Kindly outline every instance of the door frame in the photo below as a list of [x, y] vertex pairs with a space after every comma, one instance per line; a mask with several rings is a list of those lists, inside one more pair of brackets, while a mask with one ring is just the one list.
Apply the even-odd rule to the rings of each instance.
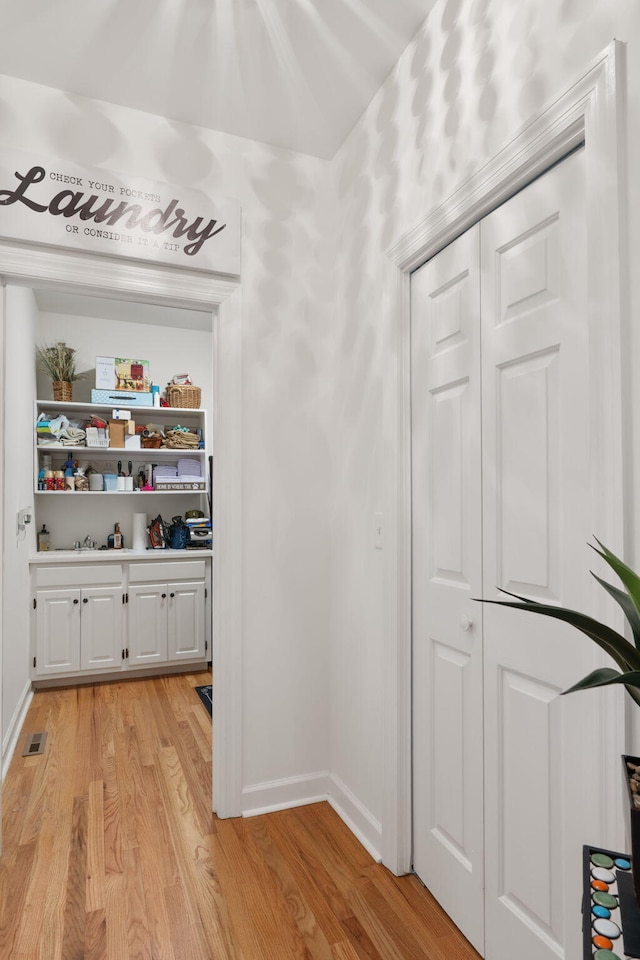
[[[212, 500], [212, 519], [215, 536], [213, 567], [213, 630], [212, 655], [216, 692], [213, 702], [213, 810], [222, 818], [241, 815], [242, 777], [242, 356], [242, 297], [239, 279], [180, 268], [164, 268], [151, 263], [126, 261], [94, 254], [73, 253], [34, 244], [0, 241], [0, 360], [7, 326], [5, 285], [12, 284], [62, 290], [67, 292], [212, 312], [214, 398], [213, 403], [213, 431], [215, 455], [215, 496]], [[4, 448], [0, 443], [0, 482], [4, 490]], [[0, 365], [0, 390], [4, 389], [4, 365]], [[0, 651], [2, 638], [0, 618]]]
[[[598, 377], [602, 392], [590, 411], [599, 449], [606, 451], [594, 482], [593, 516], [598, 518], [597, 536], [617, 553], [625, 556], [624, 497], [630, 495], [630, 485], [624, 481], [630, 467], [623, 443], [625, 421], [623, 397], [628, 385], [624, 358], [628, 341], [627, 243], [625, 214], [626, 184], [626, 45], [614, 39], [570, 87], [529, 123], [491, 160], [387, 249], [384, 313], [390, 345], [383, 383], [383, 424], [386, 470], [384, 478], [385, 545], [384, 568], [384, 665], [382, 862], [396, 874], [410, 872], [412, 851], [411, 752], [411, 452], [410, 383], [410, 274], [429, 258], [580, 145], [584, 144], [586, 165], [590, 336], [599, 360]], [[602, 814], [601, 833], [615, 849], [624, 836], [619, 770], [625, 727], [624, 698], [612, 696], [602, 698], [604, 754], [608, 765], [605, 778], [617, 788], [608, 794]], [[621, 617], [605, 598], [598, 598], [596, 614], [621, 627]]]

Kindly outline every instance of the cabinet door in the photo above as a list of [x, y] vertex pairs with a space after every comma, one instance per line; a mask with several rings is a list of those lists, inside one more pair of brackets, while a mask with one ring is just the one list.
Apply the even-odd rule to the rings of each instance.
[[38, 590], [36, 596], [36, 638], [35, 651], [36, 661], [34, 670], [35, 675], [42, 676], [77, 672], [80, 667], [80, 589], [65, 589]]
[[177, 582], [168, 584], [169, 599], [168, 612], [168, 660], [204, 659], [205, 649], [204, 608], [205, 604], [205, 592], [204, 581], [196, 582]]
[[129, 590], [128, 617], [128, 628], [129, 666], [144, 665], [166, 662], [167, 658], [167, 624], [168, 590], [167, 584], [152, 584], [148, 585], [130, 585]]
[[109, 668], [113, 669], [122, 665], [122, 651], [125, 646], [123, 608], [123, 589], [119, 587], [94, 587], [81, 590], [81, 669], [88, 670]]

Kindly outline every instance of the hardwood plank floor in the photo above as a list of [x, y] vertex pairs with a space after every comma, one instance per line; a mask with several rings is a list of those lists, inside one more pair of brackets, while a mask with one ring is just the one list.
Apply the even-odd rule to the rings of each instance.
[[20, 752], [27, 733], [47, 731], [45, 755], [23, 758], [15, 754], [5, 782], [3, 798], [3, 856], [0, 862], [0, 959], [5, 960], [478, 960], [478, 956], [415, 877], [396, 878], [371, 858], [327, 803], [322, 803], [244, 820], [219, 820], [210, 812], [211, 723], [193, 688], [211, 681], [206, 673], [35, 692], [16, 753]]

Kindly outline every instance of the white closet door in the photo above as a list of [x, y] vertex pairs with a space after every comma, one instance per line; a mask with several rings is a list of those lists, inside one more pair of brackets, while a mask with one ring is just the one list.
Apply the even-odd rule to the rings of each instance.
[[411, 276], [413, 557], [413, 793], [414, 869], [468, 938], [481, 951], [484, 937], [483, 853], [482, 606], [469, 598], [481, 596], [481, 521], [479, 228], [473, 228]]
[[[592, 534], [590, 488], [590, 455], [589, 412], [590, 371], [586, 279], [586, 240], [584, 162], [581, 153], [568, 159], [486, 218], [481, 224], [483, 436], [483, 561], [485, 598], [497, 597], [496, 586], [546, 602], [588, 609], [590, 553], [586, 545]], [[598, 694], [590, 692], [559, 698], [558, 693], [595, 667], [594, 644], [570, 627], [541, 617], [486, 604], [484, 608], [486, 887], [486, 956], [491, 960], [554, 960], [581, 956], [581, 845], [594, 842], [599, 823], [599, 781], [594, 782], [599, 741]]]

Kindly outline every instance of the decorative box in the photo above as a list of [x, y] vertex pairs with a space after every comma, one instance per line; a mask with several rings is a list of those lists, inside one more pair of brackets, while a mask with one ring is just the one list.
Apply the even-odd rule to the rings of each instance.
[[114, 391], [91, 389], [91, 402], [98, 404], [113, 405], [117, 406], [121, 405], [140, 407], [153, 407], [151, 392], [127, 393], [120, 391]]
[[151, 383], [149, 373], [149, 361], [124, 358], [96, 357], [96, 389], [103, 389], [121, 392], [151, 392]]

